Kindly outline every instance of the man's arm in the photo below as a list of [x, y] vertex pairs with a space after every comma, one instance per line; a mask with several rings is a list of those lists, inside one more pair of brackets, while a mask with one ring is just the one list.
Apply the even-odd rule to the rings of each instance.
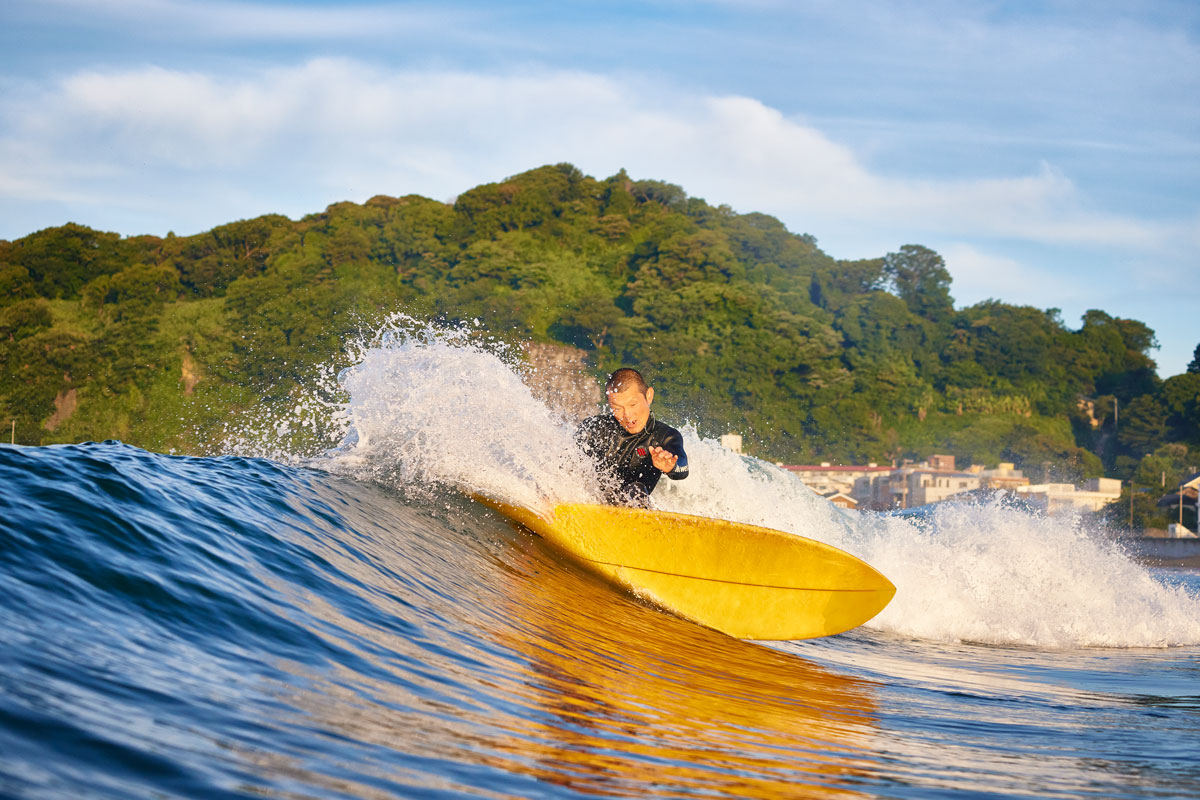
[[662, 446], [651, 446], [650, 451], [651, 459], [654, 466], [673, 480], [680, 480], [686, 478], [689, 473], [687, 457], [683, 447], [682, 436], [672, 428], [663, 441]]

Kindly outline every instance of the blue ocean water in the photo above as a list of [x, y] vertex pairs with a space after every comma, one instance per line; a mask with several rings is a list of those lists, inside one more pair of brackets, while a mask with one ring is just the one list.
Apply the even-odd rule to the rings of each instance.
[[[695, 478], [663, 490], [663, 507], [762, 522], [833, 542], [877, 564], [899, 587], [894, 603], [869, 626], [829, 639], [769, 644], [736, 640], [667, 615], [583, 573], [532, 536], [464, 497], [462, 489], [569, 495], [584, 490], [553, 461], [523, 461], [532, 425], [552, 450], [560, 426], [527, 397], [505, 406], [473, 384], [508, 382], [511, 370], [484, 353], [438, 342], [395, 345], [365, 356], [359, 374], [343, 376], [355, 444], [319, 459], [169, 456], [111, 442], [40, 448], [0, 447], [0, 796], [16, 798], [154, 798], [989, 797], [1133, 798], [1200, 797], [1200, 572], [1139, 566], [1095, 531], [997, 506], [950, 507], [928, 522], [845, 516], [780, 472], [688, 434]], [[472, 426], [464, 449], [450, 432], [484, 413], [492, 424]], [[429, 386], [441, 387], [436, 415], [424, 416]]]

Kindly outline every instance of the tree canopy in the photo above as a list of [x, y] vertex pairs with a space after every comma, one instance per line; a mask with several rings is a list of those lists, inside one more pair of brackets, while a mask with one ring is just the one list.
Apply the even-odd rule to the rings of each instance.
[[363, 325], [395, 310], [448, 323], [478, 319], [489, 331], [509, 338], [569, 344], [587, 351], [597, 373], [631, 363], [651, 373], [673, 418], [694, 421], [703, 433], [742, 432], [754, 452], [777, 461], [880, 461], [950, 452], [965, 460], [1056, 464], [1070, 475], [1135, 474], [1166, 445], [1184, 467], [1200, 461], [1200, 363], [1164, 381], [1154, 371], [1155, 333], [1144, 324], [1091, 309], [1074, 329], [1053, 310], [990, 301], [955, 309], [950, 274], [940, 254], [917, 243], [859, 262], [832, 259], [809, 234], [795, 234], [769, 215], [710, 205], [673, 184], [618, 174], [601, 181], [560, 163], [473, 188], [448, 204], [416, 196], [376, 196], [362, 204], [343, 202], [294, 222], [280, 214], [233, 222], [191, 237], [118, 236], [71, 223], [0, 244], [0, 412], [17, 422], [18, 440], [29, 444], [114, 437], [152, 448], [199, 452], [213, 448], [227, 412], [291, 393], [319, 369], [335, 368], [345, 356], [341, 344]]

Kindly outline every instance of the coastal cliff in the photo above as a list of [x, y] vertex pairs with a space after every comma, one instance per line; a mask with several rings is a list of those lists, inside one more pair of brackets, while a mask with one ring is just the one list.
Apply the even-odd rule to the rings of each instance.
[[546, 343], [527, 342], [523, 347], [525, 355], [525, 368], [522, 373], [524, 382], [530, 389], [534, 396], [569, 419], [580, 420], [597, 412], [602, 402], [602, 390], [598, 379], [585, 351], [571, 346]]

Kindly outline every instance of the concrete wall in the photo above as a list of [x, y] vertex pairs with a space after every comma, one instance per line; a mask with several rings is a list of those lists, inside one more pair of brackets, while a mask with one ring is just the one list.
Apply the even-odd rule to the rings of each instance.
[[1139, 537], [1123, 541], [1129, 554], [1146, 563], [1163, 566], [1200, 566], [1200, 538], [1188, 539], [1174, 539], [1153, 537]]

